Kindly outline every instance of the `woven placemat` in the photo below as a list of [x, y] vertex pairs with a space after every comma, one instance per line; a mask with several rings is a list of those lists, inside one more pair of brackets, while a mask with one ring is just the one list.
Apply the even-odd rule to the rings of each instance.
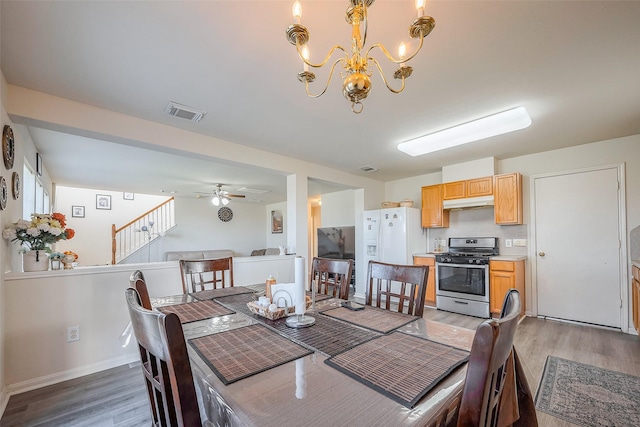
[[[322, 301], [328, 299], [335, 298], [331, 295], [327, 295], [319, 293], [316, 293], [316, 294], [315, 298], [316, 302]], [[310, 297], [312, 297], [312, 293], [310, 291], [306, 291], [306, 295]]]
[[236, 295], [218, 299], [217, 301], [264, 324], [285, 336], [313, 349], [330, 356], [338, 354], [381, 335], [377, 332], [350, 325], [319, 314], [312, 315], [316, 321], [315, 325], [305, 328], [291, 328], [286, 325], [286, 318], [271, 320], [253, 313], [247, 308], [246, 303], [252, 299], [246, 295]]
[[388, 333], [398, 328], [418, 319], [418, 317], [382, 309], [370, 306], [366, 306], [364, 310], [353, 311], [343, 307], [332, 308], [321, 312], [321, 314], [327, 316], [335, 318], [372, 330], [383, 333]]
[[311, 351], [283, 337], [263, 325], [255, 324], [189, 340], [190, 344], [225, 385], [229, 384], [312, 353]]
[[347, 375], [409, 408], [413, 408], [423, 396], [457, 367], [468, 360], [469, 352], [435, 342], [419, 337], [398, 332], [392, 332], [325, 360], [327, 364], [339, 370]]
[[199, 300], [210, 300], [216, 298], [228, 296], [232, 295], [245, 294], [250, 294], [255, 292], [248, 288], [241, 286], [237, 287], [230, 287], [215, 289], [206, 290], [192, 293], [190, 295]]
[[158, 310], [166, 314], [169, 313], [173, 313], [177, 314], [182, 324], [231, 314], [236, 312], [213, 301], [196, 301], [196, 302], [158, 307]]

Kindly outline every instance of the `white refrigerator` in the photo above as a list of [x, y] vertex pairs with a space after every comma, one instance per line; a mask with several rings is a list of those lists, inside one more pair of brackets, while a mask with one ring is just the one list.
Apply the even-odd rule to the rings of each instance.
[[363, 232], [365, 247], [365, 268], [367, 268], [370, 260], [396, 264], [413, 264], [413, 253], [426, 253], [427, 241], [421, 226], [421, 210], [416, 208], [400, 207], [383, 209], [364, 211], [364, 227]]

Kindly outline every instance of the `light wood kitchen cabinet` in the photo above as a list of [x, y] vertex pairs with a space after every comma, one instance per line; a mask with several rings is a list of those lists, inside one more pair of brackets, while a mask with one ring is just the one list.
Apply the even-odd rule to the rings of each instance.
[[523, 223], [522, 178], [520, 173], [513, 173], [509, 174], [498, 175], [494, 176], [493, 195], [494, 193], [494, 209], [495, 223], [501, 225], [514, 225]]
[[468, 197], [466, 196], [467, 188], [467, 181], [457, 181], [455, 182], [450, 182], [442, 184], [443, 188], [443, 200], [449, 200], [463, 198]]
[[490, 302], [490, 311], [492, 315], [496, 317], [500, 315], [505, 296], [508, 290], [514, 288], [518, 290], [520, 294], [521, 304], [521, 316], [524, 316], [525, 310], [524, 264], [524, 260], [514, 261], [498, 261], [490, 260], [489, 279], [490, 288], [489, 292]]
[[466, 189], [466, 197], [472, 197], [489, 196], [493, 194], [493, 175], [488, 177], [467, 180]]
[[636, 331], [640, 332], [640, 274], [640, 269], [634, 265], [632, 268], [633, 275], [632, 286], [632, 311], [633, 323]]
[[422, 187], [422, 228], [440, 228], [449, 226], [449, 210], [445, 211], [443, 208], [443, 193], [442, 184]]
[[435, 275], [435, 257], [413, 256], [414, 265], [425, 265], [429, 267], [426, 295], [425, 298], [425, 305], [435, 306], [436, 302]]
[[490, 177], [479, 178], [462, 181], [449, 182], [443, 184], [443, 200], [449, 200], [485, 196], [489, 196], [493, 194], [493, 176], [488, 176]]

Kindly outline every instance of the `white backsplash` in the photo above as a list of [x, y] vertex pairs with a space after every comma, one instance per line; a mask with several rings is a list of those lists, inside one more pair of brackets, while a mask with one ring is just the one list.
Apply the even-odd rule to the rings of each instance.
[[519, 225], [507, 226], [495, 224], [493, 207], [485, 207], [476, 209], [454, 210], [450, 211], [450, 221], [449, 228], [444, 228], [440, 229], [436, 228], [429, 229], [429, 234], [428, 251], [434, 250], [434, 243], [436, 238], [444, 238], [447, 242], [449, 237], [498, 237], [499, 255], [528, 255], [528, 246], [522, 247], [505, 247], [505, 239], [528, 239], [527, 230], [527, 225]]

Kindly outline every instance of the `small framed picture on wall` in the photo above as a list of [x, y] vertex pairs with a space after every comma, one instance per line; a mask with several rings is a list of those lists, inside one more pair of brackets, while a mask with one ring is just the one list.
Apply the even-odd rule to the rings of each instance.
[[128, 192], [123, 192], [123, 199], [126, 200], [134, 200], [134, 193]]
[[110, 210], [111, 208], [111, 196], [109, 195], [103, 195], [97, 194], [96, 197], [96, 209]]
[[279, 234], [283, 233], [283, 218], [282, 211], [278, 210], [273, 210], [275, 211], [271, 211], [271, 230], [272, 234]]
[[72, 217], [80, 218], [84, 218], [85, 216], [85, 206], [72, 206]]

